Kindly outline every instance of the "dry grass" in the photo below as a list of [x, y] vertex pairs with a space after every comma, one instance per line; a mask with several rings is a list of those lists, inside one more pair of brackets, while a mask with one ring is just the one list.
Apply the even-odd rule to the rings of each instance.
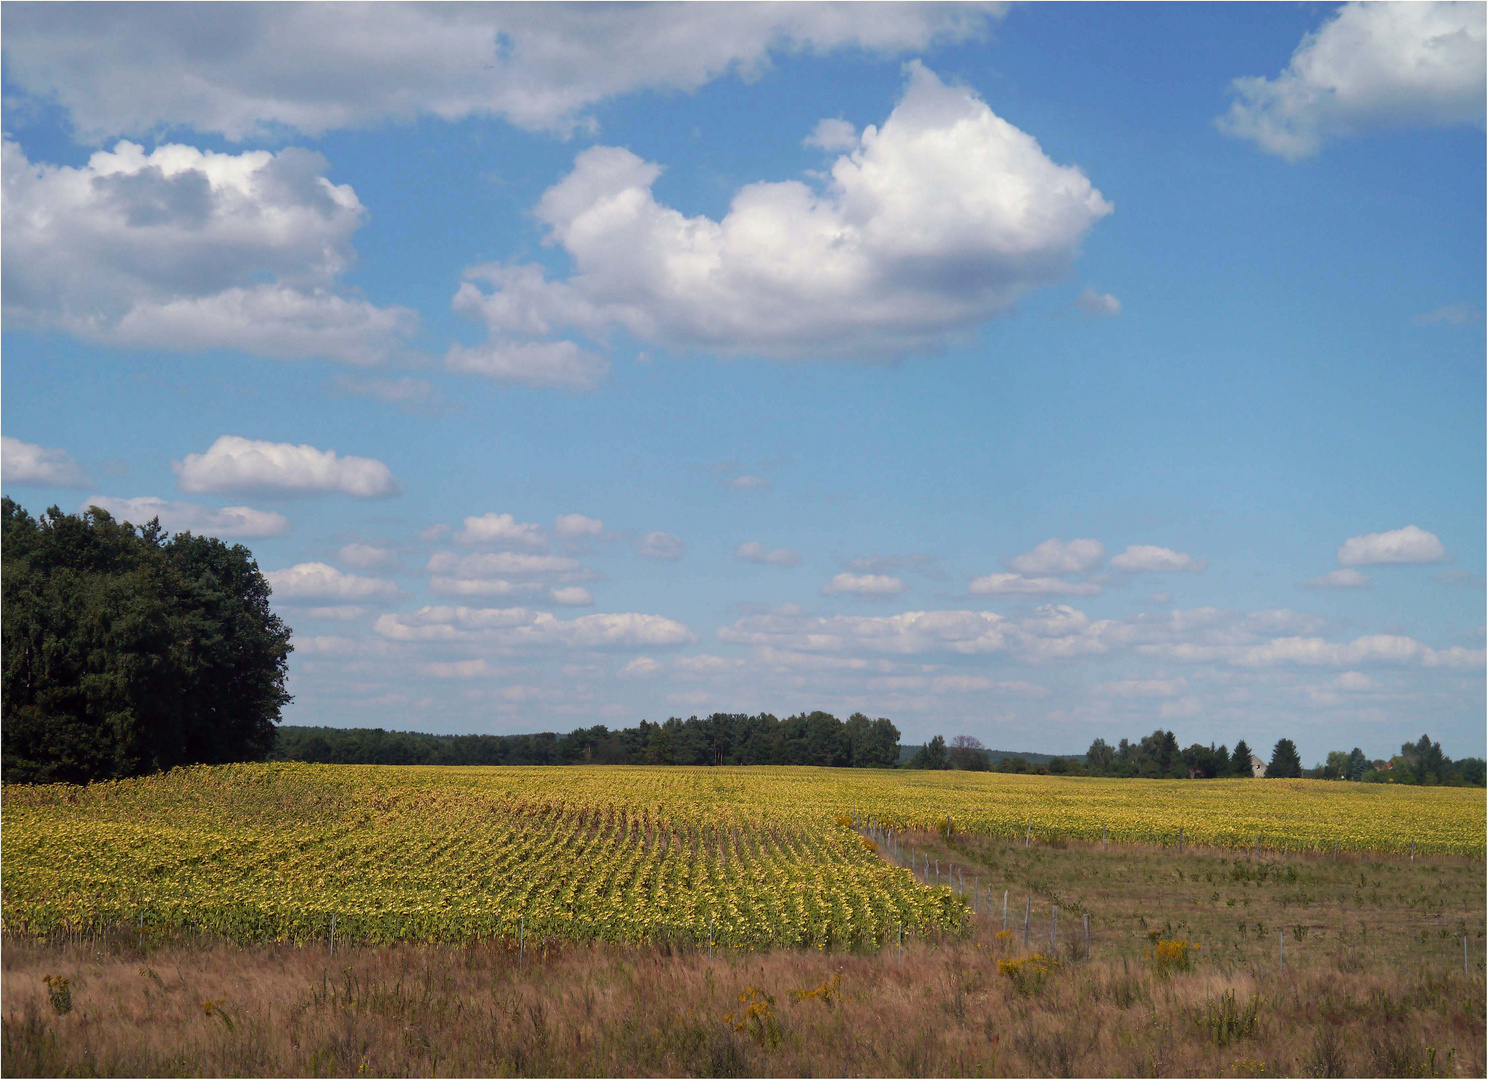
[[[324, 947], [140, 940], [4, 942], [1, 1065], [6, 1075], [944, 1075], [1481, 1076], [1485, 1074], [1484, 881], [1480, 862], [1272, 858], [1256, 865], [1231, 853], [1039, 846], [925, 838], [934, 860], [953, 861], [982, 886], [981, 915], [965, 940], [908, 943], [902, 953], [782, 952], [726, 955], [612, 947], [529, 947], [522, 962], [507, 942], [451, 947], [357, 948], [329, 957]], [[1015, 965], [1024, 977], [1000, 973], [997, 960], [1015, 960], [1037, 950], [1058, 963]], [[47, 976], [66, 978], [71, 1010], [58, 1014]], [[998, 939], [1003, 888], [1017, 917], [1012, 935]], [[1049, 943], [1049, 907], [1061, 904], [1060, 942]], [[1157, 941], [1177, 939], [1204, 946], [1196, 952], [1168, 947], [1155, 959]], [[1030, 948], [1021, 943], [1024, 898], [1031, 898]], [[1085, 960], [1082, 915], [1092, 914], [1092, 957]], [[1276, 936], [1286, 933], [1287, 969], [1277, 971]], [[1469, 934], [1473, 971], [1463, 973], [1461, 934]], [[988, 883], [997, 897], [993, 913], [984, 911]]]

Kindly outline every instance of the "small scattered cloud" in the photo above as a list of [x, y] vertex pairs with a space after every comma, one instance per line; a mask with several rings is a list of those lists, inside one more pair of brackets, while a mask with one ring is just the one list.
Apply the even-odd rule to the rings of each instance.
[[1102, 683], [1092, 687], [1091, 693], [1097, 697], [1154, 699], [1175, 698], [1181, 695], [1187, 687], [1184, 678], [1176, 679], [1136, 679]]
[[435, 543], [439, 541], [450, 531], [451, 527], [445, 523], [436, 523], [420, 531], [418, 535], [421, 540], [427, 543]]
[[552, 589], [550, 593], [551, 599], [558, 604], [568, 606], [591, 606], [594, 602], [593, 598], [587, 589], [577, 586], [564, 587]]
[[350, 621], [362, 618], [369, 613], [369, 609], [358, 605], [313, 606], [304, 612], [310, 618], [342, 621]]
[[1100, 585], [1090, 582], [1074, 582], [1052, 577], [1031, 577], [1015, 573], [996, 573], [972, 579], [968, 591], [973, 595], [1053, 595], [1086, 596], [1099, 594], [1102, 590]]
[[205, 453], [187, 455], [184, 460], [173, 464], [181, 490], [192, 493], [250, 491], [280, 494], [303, 495], [337, 492], [364, 498], [394, 496], [400, 490], [387, 466], [376, 459], [339, 455], [333, 450], [323, 451], [306, 444], [275, 443], [225, 435], [217, 439]]
[[621, 678], [637, 678], [654, 676], [662, 670], [662, 664], [649, 656], [638, 656], [626, 663], [617, 673]]
[[1083, 573], [1099, 567], [1105, 560], [1105, 549], [1102, 543], [1093, 539], [1077, 539], [1065, 542], [1052, 538], [1039, 543], [1035, 548], [1008, 561], [1009, 568], [1023, 574], [1046, 574]]
[[488, 677], [495, 674], [483, 657], [460, 661], [437, 661], [418, 664], [418, 671], [427, 677], [446, 679], [459, 679]]
[[341, 547], [336, 555], [340, 562], [361, 569], [374, 569], [395, 564], [398, 559], [398, 554], [395, 550], [385, 547], [361, 543], [350, 543]]
[[754, 475], [745, 474], [733, 478], [726, 483], [728, 487], [735, 490], [767, 489], [771, 486], [768, 481], [761, 477]]
[[1343, 568], [1307, 580], [1303, 583], [1306, 587], [1315, 588], [1359, 588], [1368, 586], [1371, 580], [1368, 575], [1356, 569], [1350, 568]]
[[803, 140], [804, 146], [830, 152], [836, 152], [852, 150], [858, 145], [859, 137], [856, 126], [844, 119], [836, 118], [823, 118], [817, 124], [812, 133]]
[[[452, 372], [479, 376], [498, 383], [521, 385], [536, 389], [555, 389], [573, 392], [586, 392], [595, 389], [609, 373], [610, 364], [607, 359], [566, 340], [555, 341], [519, 342], [499, 340], [472, 347], [453, 345], [445, 356], [445, 367]], [[483, 311], [477, 290], [468, 285], [456, 297], [452, 305], [455, 312], [480, 318]], [[475, 272], [467, 271], [467, 278]]]
[[311, 562], [299, 564], [282, 570], [264, 573], [277, 598], [295, 600], [326, 600], [348, 602], [382, 601], [396, 598], [400, 594], [397, 587], [392, 581], [343, 572], [325, 563]]
[[576, 559], [564, 556], [507, 551], [471, 554], [463, 554], [447, 551], [438, 551], [431, 554], [425, 568], [429, 573], [466, 578], [490, 578], [570, 575], [580, 572], [582, 568]]
[[562, 514], [556, 518], [554, 531], [557, 536], [567, 539], [603, 536], [604, 524], [601, 519], [591, 518], [581, 514]]
[[795, 566], [801, 563], [800, 555], [793, 550], [784, 548], [770, 549], [764, 544], [758, 541], [750, 541], [739, 544], [734, 557], [743, 562], [781, 566]]
[[1078, 296], [1074, 304], [1086, 317], [1101, 318], [1114, 317], [1121, 314], [1122, 305], [1119, 299], [1108, 293], [1101, 293], [1087, 287]]
[[197, 534], [237, 539], [265, 538], [284, 535], [290, 528], [290, 521], [281, 514], [239, 506], [216, 508], [188, 502], [170, 501], [155, 497], [117, 498], [95, 496], [85, 501], [81, 509], [94, 506], [106, 511], [117, 519], [140, 525], [158, 517], [163, 527], [172, 532], [190, 531]]
[[68, 487], [84, 487], [92, 483], [79, 465], [64, 450], [45, 448], [10, 437], [0, 437], [0, 481], [13, 484], [29, 484]]
[[846, 594], [868, 597], [877, 597], [897, 595], [905, 590], [905, 585], [900, 578], [886, 575], [841, 573], [836, 575], [820, 590], [823, 595]]
[[1208, 566], [1207, 561], [1196, 559], [1190, 555], [1154, 545], [1131, 545], [1110, 560], [1110, 565], [1116, 569], [1131, 573], [1142, 572], [1201, 572]]
[[1341, 674], [1334, 680], [1334, 684], [1338, 689], [1353, 692], [1368, 692], [1376, 689], [1380, 686], [1377, 680], [1361, 672], [1355, 671], [1348, 671]]
[[1343, 566], [1390, 564], [1418, 564], [1442, 561], [1448, 556], [1437, 536], [1414, 525], [1409, 525], [1404, 528], [1387, 532], [1366, 534], [1349, 538], [1337, 552], [1337, 561]]
[[1416, 315], [1412, 321], [1418, 325], [1437, 325], [1474, 326], [1483, 323], [1484, 313], [1480, 306], [1469, 304], [1448, 304], [1429, 312]]
[[679, 559], [683, 556], [685, 549], [684, 542], [677, 536], [661, 531], [653, 531], [648, 533], [639, 540], [636, 546], [637, 553], [648, 558], [671, 561]]
[[496, 546], [511, 546], [541, 549], [546, 546], [546, 539], [540, 526], [533, 523], [518, 523], [512, 514], [506, 513], [498, 514], [493, 512], [478, 516], [466, 517], [462, 528], [455, 533], [453, 538], [456, 543], [469, 546], [491, 545]]

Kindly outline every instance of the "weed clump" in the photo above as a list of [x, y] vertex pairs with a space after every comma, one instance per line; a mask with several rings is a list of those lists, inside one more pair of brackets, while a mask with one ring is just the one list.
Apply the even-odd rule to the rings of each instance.
[[1158, 940], [1150, 950], [1144, 950], [1144, 954], [1150, 958], [1155, 974], [1168, 975], [1175, 972], [1193, 972], [1196, 958], [1195, 953], [1203, 947], [1181, 939]]
[[783, 1035], [778, 1021], [773, 1010], [777, 999], [758, 987], [748, 987], [739, 994], [740, 1008], [725, 1014], [724, 1021], [732, 1026], [735, 1031], [749, 1034], [763, 1049], [774, 1049], [780, 1045]]
[[998, 972], [1009, 979], [1018, 993], [1023, 996], [1030, 997], [1037, 995], [1042, 989], [1049, 975], [1058, 964], [1057, 960], [1046, 958], [1041, 954], [1036, 953], [1026, 957], [998, 961]]
[[1211, 1039], [1216, 1047], [1225, 1048], [1239, 1040], [1254, 1036], [1258, 1028], [1259, 997], [1254, 996], [1243, 1006], [1238, 1004], [1234, 989], [1228, 989], [1218, 998], [1208, 1003], [1204, 1013], [1199, 1019], [1200, 1025], [1208, 1030]]
[[69, 978], [57, 975], [46, 975], [43, 980], [47, 986], [50, 1005], [53, 1013], [59, 1016], [69, 1013], [73, 1006]]

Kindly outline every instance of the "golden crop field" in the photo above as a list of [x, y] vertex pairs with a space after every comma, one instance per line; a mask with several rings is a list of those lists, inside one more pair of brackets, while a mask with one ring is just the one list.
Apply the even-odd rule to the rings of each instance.
[[199, 767], [112, 784], [5, 788], [3, 809], [3, 918], [6, 931], [38, 934], [121, 924], [206, 930], [245, 940], [303, 940], [330, 936], [360, 941], [451, 941], [512, 936], [632, 942], [668, 939], [738, 948], [885, 942], [891, 935], [956, 931], [967, 921], [967, 898], [948, 888], [930, 887], [886, 860], [848, 822], [855, 813], [910, 834], [952, 826], [957, 833], [1075, 838], [1116, 842], [1173, 842], [1240, 848], [1259, 840], [1264, 849], [1400, 852], [1484, 854], [1486, 797], [1481, 789], [1426, 789], [1310, 781], [1154, 781], [773, 767], [734, 768], [624, 767], [420, 768], [270, 764]]

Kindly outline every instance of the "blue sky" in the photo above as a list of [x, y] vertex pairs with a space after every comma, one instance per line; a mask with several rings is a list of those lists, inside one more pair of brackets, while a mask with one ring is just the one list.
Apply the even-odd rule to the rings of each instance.
[[90, 505], [249, 544], [296, 636], [287, 722], [458, 732], [559, 730], [721, 710], [890, 715], [908, 740], [968, 733], [995, 747], [1062, 752], [1170, 726], [1182, 742], [1295, 739], [1307, 760], [1356, 744], [1379, 756], [1427, 730], [1455, 755], [1484, 752], [1484, 6], [1457, 5], [875, 7], [206, 7], [85, 9], [11, 3], [4, 8], [4, 491], [34, 511]]

